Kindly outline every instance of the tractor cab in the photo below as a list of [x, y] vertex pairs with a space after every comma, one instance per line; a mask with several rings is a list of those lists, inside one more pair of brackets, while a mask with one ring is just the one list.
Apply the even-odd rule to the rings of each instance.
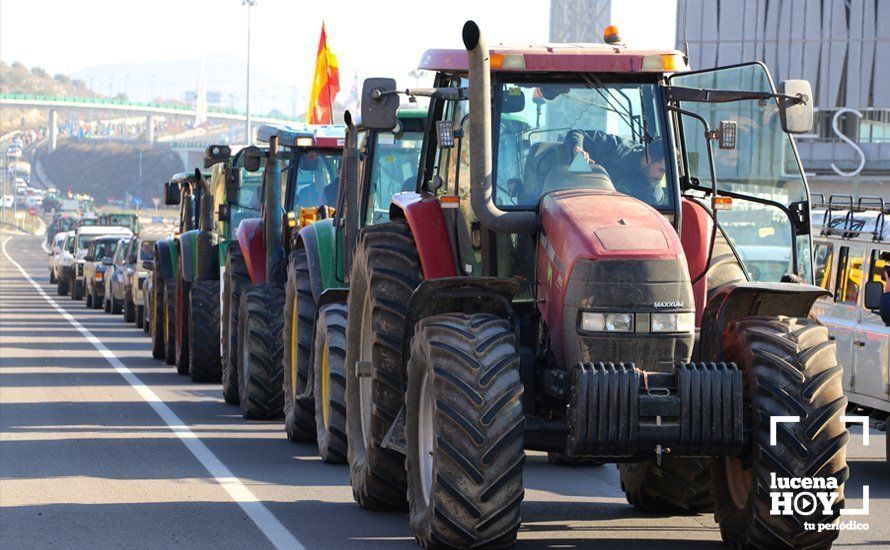
[[[195, 172], [181, 172], [173, 175], [164, 186], [165, 205], [180, 205], [180, 212], [178, 226], [178, 233], [182, 233], [200, 228], [201, 219], [201, 205], [203, 197], [206, 191], [202, 185]], [[203, 179], [210, 179], [210, 173], [202, 173]]]

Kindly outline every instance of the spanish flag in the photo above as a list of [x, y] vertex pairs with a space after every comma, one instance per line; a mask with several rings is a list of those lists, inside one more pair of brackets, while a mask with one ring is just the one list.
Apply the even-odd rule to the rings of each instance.
[[314, 76], [307, 117], [307, 124], [333, 124], [333, 102], [339, 90], [339, 75], [338, 62], [336, 56], [327, 44], [325, 27], [323, 22], [319, 43]]

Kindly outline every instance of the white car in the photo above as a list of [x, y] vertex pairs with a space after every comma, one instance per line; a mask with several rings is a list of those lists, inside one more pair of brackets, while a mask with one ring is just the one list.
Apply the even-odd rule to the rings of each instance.
[[67, 233], [63, 231], [55, 234], [52, 240], [48, 254], [49, 254], [49, 260], [50, 284], [56, 284], [59, 274], [59, 260], [66, 237]]
[[63, 296], [69, 293], [75, 261], [74, 257], [75, 243], [76, 236], [74, 231], [66, 231], [64, 234], [64, 240], [60, 248], [60, 252], [56, 261], [57, 277], [57, 295]]
[[101, 236], [114, 236], [125, 237], [132, 236], [132, 232], [128, 228], [117, 226], [86, 225], [75, 228], [75, 243], [74, 247], [75, 269], [72, 270], [70, 281], [70, 295], [73, 300], [81, 300], [84, 296], [84, 261], [90, 241]]

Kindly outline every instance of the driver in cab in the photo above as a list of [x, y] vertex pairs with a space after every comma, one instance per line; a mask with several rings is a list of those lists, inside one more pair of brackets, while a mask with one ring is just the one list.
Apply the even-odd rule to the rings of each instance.
[[600, 165], [607, 171], [617, 190], [655, 206], [666, 204], [668, 199], [661, 184], [665, 171], [664, 147], [661, 138], [656, 138], [648, 145], [648, 155], [645, 146], [599, 130], [592, 131], [572, 130], [567, 133], [563, 142], [574, 158], [580, 154], [587, 163]]

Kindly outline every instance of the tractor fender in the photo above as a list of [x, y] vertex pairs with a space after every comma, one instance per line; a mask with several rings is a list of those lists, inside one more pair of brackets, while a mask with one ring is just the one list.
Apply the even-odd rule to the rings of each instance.
[[439, 201], [431, 193], [402, 192], [393, 195], [390, 207], [390, 220], [403, 219], [407, 221], [415, 240], [423, 274], [425, 280], [457, 276], [458, 272], [456, 268], [444, 215]]
[[179, 259], [178, 248], [174, 238], [168, 238], [156, 241], [155, 245], [156, 251], [155, 255], [156, 259], [155, 261], [156, 269], [159, 269], [160, 275], [163, 280], [175, 280], [178, 274], [178, 267]]
[[698, 348], [693, 354], [694, 360], [718, 361], [723, 351], [723, 336], [728, 325], [732, 322], [746, 317], [759, 316], [773, 317], [782, 316], [806, 318], [816, 300], [825, 296], [830, 296], [830, 292], [818, 286], [793, 283], [760, 283], [740, 282], [727, 284], [719, 289], [709, 301], [702, 315], [701, 332]]
[[511, 300], [519, 288], [519, 283], [515, 278], [492, 277], [462, 277], [441, 278], [422, 281], [413, 292], [408, 303], [405, 325], [405, 336], [403, 340], [403, 361], [407, 362], [410, 355], [410, 345], [417, 322], [430, 316], [445, 313], [492, 313], [506, 318], [517, 331], [519, 326], [515, 321]]
[[237, 229], [236, 236], [243, 254], [250, 279], [253, 284], [261, 284], [266, 282], [266, 271], [265, 248], [263, 233], [263, 222], [262, 218], [251, 218], [242, 220]]
[[191, 282], [195, 279], [196, 273], [196, 243], [198, 230], [193, 230], [182, 233], [179, 237], [180, 255], [180, 267], [182, 275], [182, 279], [187, 282]]
[[329, 288], [342, 286], [342, 282], [337, 282], [335, 259], [335, 230], [332, 218], [327, 218], [308, 225], [300, 230], [297, 239], [296, 246], [305, 250], [310, 274], [310, 286], [316, 303], [323, 291]]

